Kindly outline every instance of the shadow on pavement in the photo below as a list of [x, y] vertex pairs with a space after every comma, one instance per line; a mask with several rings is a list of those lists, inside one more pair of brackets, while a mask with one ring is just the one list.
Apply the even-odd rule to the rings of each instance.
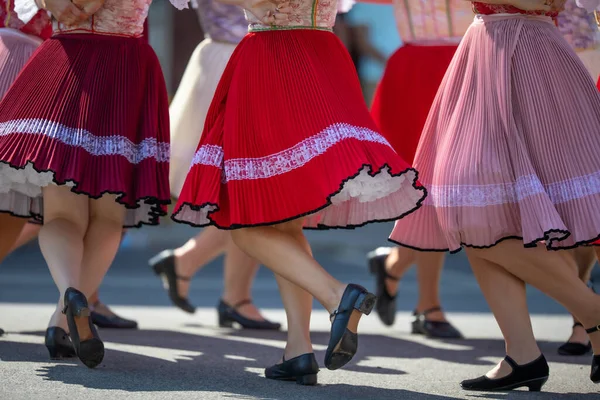
[[[262, 369], [280, 359], [285, 332], [237, 331], [214, 330], [214, 335], [157, 330], [121, 331], [102, 330], [101, 334], [108, 348], [104, 362], [96, 370], [88, 370], [75, 360], [58, 361], [53, 365], [39, 367], [37, 374], [47, 380], [102, 390], [120, 390], [130, 392], [162, 392], [185, 391], [224, 392], [243, 398], [251, 396], [263, 399], [338, 399], [449, 399], [453, 397], [423, 394], [412, 391], [361, 385], [361, 381], [370, 382], [374, 375], [385, 375], [388, 381], [408, 372], [395, 368], [381, 368], [376, 365], [377, 360], [391, 359], [389, 365], [394, 365], [393, 359], [412, 359], [429, 358], [458, 364], [481, 365], [482, 374], [493, 364], [482, 357], [500, 358], [505, 354], [502, 340], [476, 340], [446, 341], [448, 348], [431, 347], [426, 344], [387, 336], [364, 334], [360, 336], [361, 348], [352, 363], [344, 370], [353, 372], [350, 383], [331, 383], [314, 388], [302, 387], [293, 383], [268, 381], [262, 377]], [[49, 361], [43, 342], [43, 332], [18, 332], [34, 338], [28, 342], [11, 341], [10, 332], [0, 342], [0, 354], [3, 362], [26, 362], [45, 363]], [[497, 399], [522, 398], [561, 398], [567, 395], [546, 392], [539, 394], [514, 392], [510, 394], [473, 394], [473, 398]], [[590, 357], [572, 358], [555, 355], [558, 343], [540, 343], [549, 360], [589, 366]], [[326, 344], [329, 333], [317, 333], [311, 335], [315, 344]], [[578, 395], [578, 398], [599, 398], [595, 395]], [[323, 360], [323, 351], [316, 353], [318, 361]], [[335, 372], [328, 372], [328, 377], [335, 376]], [[38, 338], [40, 344], [30, 343]]]

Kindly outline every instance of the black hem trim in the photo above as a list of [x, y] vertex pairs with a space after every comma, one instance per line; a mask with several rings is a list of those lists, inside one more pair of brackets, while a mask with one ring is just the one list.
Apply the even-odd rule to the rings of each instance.
[[[375, 173], [371, 164], [363, 164], [355, 174], [350, 176], [342, 181], [338, 190], [327, 196], [326, 203], [319, 207], [310, 211], [280, 220], [254, 224], [233, 224], [229, 226], [220, 226], [210, 218], [210, 214], [220, 210], [218, 205], [210, 202], [204, 203], [198, 206], [185, 202], [172, 213], [171, 218], [175, 222], [197, 227], [214, 226], [221, 230], [232, 230], [245, 228], [275, 225], [291, 221], [314, 214], [332, 205], [331, 199], [340, 193], [343, 189], [346, 183], [356, 178], [364, 168], [369, 168], [368, 175], [374, 177], [382, 172], [387, 166], [388, 171], [391, 171], [391, 167], [385, 162]], [[422, 195], [413, 208], [396, 217], [384, 219], [369, 220], [359, 224], [340, 226], [330, 226], [319, 224], [315, 227], [308, 227], [302, 228], [308, 230], [350, 229], [355, 229], [366, 225], [370, 223], [381, 222], [391, 222], [402, 218], [420, 208], [427, 195], [427, 191], [425, 187], [421, 186], [417, 186], [418, 176], [418, 171], [410, 167], [396, 174], [389, 172], [392, 177], [398, 177], [410, 172], [414, 172], [414, 178], [411, 186], [416, 190], [422, 192]], [[206, 213], [206, 217], [210, 222], [203, 224], [196, 224], [187, 220], [176, 219], [181, 210], [185, 206], [189, 207], [192, 211], [202, 212], [202, 209], [211, 206], [215, 209]]]
[[[532, 248], [537, 247], [538, 243], [542, 241], [546, 241], [546, 249], [552, 251], [567, 250], [585, 246], [600, 246], [600, 244], [593, 244], [600, 239], [600, 234], [591, 239], [580, 241], [568, 246], [551, 247], [553, 243], [567, 239], [571, 235], [570, 231], [559, 229], [551, 229], [544, 232], [544, 236], [523, 244], [524, 248]], [[461, 248], [449, 250], [449, 248], [441, 249], [429, 249], [416, 247], [388, 238], [388, 241], [397, 245], [418, 251], [427, 252], [448, 252], [451, 254], [459, 253], [464, 247], [476, 249], [488, 249], [497, 245], [506, 240], [518, 240], [523, 241], [523, 237], [515, 235], [502, 237], [489, 245], [475, 245], [461, 242]], [[551, 237], [551, 233], [557, 233], [563, 236]]]
[[[141, 207], [139, 203], [143, 201], [146, 204], [151, 206], [149, 213], [149, 221], [140, 221], [136, 224], [132, 225], [123, 225], [123, 228], [139, 228], [145, 225], [153, 226], [159, 224], [159, 218], [168, 215], [168, 212], [163, 211], [161, 206], [167, 206], [171, 204], [171, 200], [162, 200], [153, 196], [148, 196], [136, 198], [136, 205], [126, 204], [121, 200], [125, 193], [108, 190], [102, 191], [98, 196], [93, 196], [81, 190], [77, 190], [78, 182], [69, 179], [60, 181], [56, 179], [56, 171], [49, 169], [38, 169], [32, 161], [28, 161], [22, 168], [5, 161], [0, 160], [0, 164], [5, 165], [14, 170], [25, 170], [29, 164], [38, 174], [52, 172], [52, 182], [59, 186], [67, 186], [67, 182], [75, 184], [69, 189], [74, 193], [78, 195], [84, 195], [91, 199], [96, 200], [107, 194], [116, 195], [116, 202], [123, 206], [128, 210], [135, 210]], [[0, 210], [0, 213], [6, 213], [19, 218], [32, 218], [39, 222], [43, 223], [43, 214], [34, 213], [30, 210], [29, 215], [19, 215], [9, 210]]]

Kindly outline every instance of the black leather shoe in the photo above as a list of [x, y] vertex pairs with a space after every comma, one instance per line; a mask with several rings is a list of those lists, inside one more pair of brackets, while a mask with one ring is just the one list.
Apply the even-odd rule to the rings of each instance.
[[284, 357], [283, 363], [274, 365], [265, 369], [265, 377], [269, 379], [287, 381], [296, 381], [297, 384], [304, 385], [317, 385], [317, 374], [319, 371], [319, 367], [315, 357], [314, 353], [307, 353], [286, 361]]
[[[593, 383], [600, 383], [600, 355], [594, 355], [592, 361], [590, 377]], [[596, 325], [598, 326], [587, 329], [586, 330], [587, 333], [590, 334], [597, 332], [600, 332], [600, 325]]]
[[65, 332], [61, 327], [50, 327], [46, 329], [45, 338], [45, 345], [49, 352], [51, 359], [56, 359], [71, 358], [76, 356], [75, 350], [67, 332]]
[[[92, 322], [88, 305], [87, 300], [84, 294], [71, 287], [66, 290], [64, 297], [64, 302], [65, 306], [62, 312], [66, 315], [69, 328], [71, 341], [78, 357], [87, 367], [94, 368], [102, 362], [104, 355], [104, 347], [103, 343], [100, 339], [95, 327]], [[90, 339], [81, 340], [82, 336]]]
[[[91, 311], [91, 317], [93, 324], [100, 328], [115, 329], [137, 329], [138, 325], [136, 321], [131, 320], [123, 318], [117, 315], [107, 316], [95, 311]], [[94, 305], [94, 308], [97, 308], [100, 303], [99, 302]]]
[[153, 269], [156, 275], [162, 278], [164, 287], [168, 292], [169, 298], [175, 306], [188, 313], [195, 313], [195, 307], [189, 303], [188, 299], [179, 295], [178, 286], [178, 280], [186, 281], [190, 281], [190, 278], [177, 275], [175, 269], [175, 258], [173, 250], [165, 250], [149, 260], [149, 264]]
[[0, 328], [0, 336], [2, 336], [6, 333], [5, 332], [4, 330]]
[[507, 391], [523, 387], [528, 387], [531, 392], [539, 392], [548, 379], [549, 373], [549, 367], [544, 356], [542, 355], [537, 359], [524, 365], [519, 365], [510, 357], [506, 355], [505, 360], [512, 368], [512, 372], [508, 375], [502, 378], [496, 379], [491, 379], [485, 376], [461, 382], [461, 385], [464, 390], [483, 391]]
[[358, 347], [358, 336], [356, 332], [360, 318], [363, 314], [368, 315], [374, 306], [377, 297], [361, 286], [353, 284], [349, 284], [346, 288], [338, 307], [330, 316], [332, 324], [329, 343], [325, 356], [325, 365], [328, 369], [333, 370], [339, 369], [345, 365], [352, 359], [356, 352]]
[[244, 300], [232, 306], [230, 306], [221, 299], [217, 307], [219, 322], [219, 327], [231, 328], [235, 322], [245, 329], [266, 330], [278, 330], [281, 328], [281, 324], [266, 320], [260, 321], [247, 318], [240, 314], [237, 310], [243, 305], [252, 304], [251, 300]]
[[390, 326], [394, 324], [396, 315], [396, 295], [391, 295], [388, 291], [386, 285], [386, 280], [398, 281], [399, 278], [389, 275], [386, 270], [385, 262], [392, 249], [387, 247], [380, 247], [371, 252], [367, 256], [370, 272], [376, 277], [376, 292], [377, 300], [375, 308], [380, 319], [385, 325]]
[[427, 315], [435, 312], [442, 311], [440, 307], [435, 307], [420, 313], [414, 311], [415, 320], [412, 323], [412, 333], [425, 335], [430, 338], [449, 339], [462, 339], [463, 335], [450, 323], [446, 321], [433, 321], [427, 319]]
[[[586, 344], [579, 343], [573, 342], [567, 342], [562, 345], [558, 348], [558, 354], [566, 356], [580, 356], [588, 354], [592, 351], [592, 346], [590, 341]], [[581, 323], [578, 322], [573, 325], [573, 329], [578, 326], [583, 327]]]

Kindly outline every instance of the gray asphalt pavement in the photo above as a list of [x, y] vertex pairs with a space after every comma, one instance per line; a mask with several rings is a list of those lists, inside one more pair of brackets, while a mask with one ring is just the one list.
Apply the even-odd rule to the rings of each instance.
[[[136, 231], [129, 236], [102, 287], [102, 299], [125, 316], [136, 318], [141, 325], [138, 331], [100, 331], [108, 349], [105, 360], [98, 369], [91, 371], [75, 362], [51, 362], [43, 345], [43, 334], [57, 294], [36, 245], [27, 246], [9, 258], [0, 268], [0, 324], [8, 333], [0, 339], [0, 399], [202, 399], [521, 399], [600, 399], [600, 388], [588, 381], [590, 357], [563, 357], [556, 355], [556, 349], [569, 334], [571, 321], [561, 306], [534, 290], [528, 293], [536, 334], [551, 365], [551, 377], [542, 394], [523, 392], [491, 394], [462, 392], [458, 384], [463, 379], [480, 375], [489, 369], [504, 354], [501, 336], [461, 253], [447, 258], [442, 285], [443, 304], [452, 320], [468, 338], [462, 341], [436, 341], [409, 335], [410, 313], [416, 299], [415, 274], [413, 270], [403, 279], [400, 293], [398, 322], [393, 328], [384, 327], [374, 314], [361, 322], [360, 350], [350, 367], [340, 371], [321, 370], [319, 387], [313, 388], [267, 381], [262, 376], [262, 370], [281, 356], [285, 342], [285, 332], [269, 333], [217, 328], [214, 308], [221, 290], [220, 259], [200, 272], [193, 283], [192, 302], [202, 307], [192, 317], [171, 307], [158, 279], [150, 274], [147, 259], [164, 248], [177, 246], [196, 230], [170, 225]], [[364, 253], [374, 247], [385, 244], [390, 224], [376, 224], [357, 231], [311, 232], [309, 236], [318, 260], [339, 279], [373, 285], [365, 265]], [[254, 299], [270, 318], [284, 322], [284, 315], [273, 277], [269, 271], [261, 269], [254, 287]], [[321, 363], [328, 336], [327, 314], [317, 306], [311, 323], [317, 358]]]

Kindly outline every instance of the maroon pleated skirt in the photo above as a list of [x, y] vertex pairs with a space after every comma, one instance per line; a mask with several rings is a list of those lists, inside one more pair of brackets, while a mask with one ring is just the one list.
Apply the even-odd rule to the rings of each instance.
[[416, 210], [425, 196], [425, 190], [417, 184], [417, 174], [394, 150], [377, 130], [363, 98], [356, 72], [347, 51], [333, 33], [313, 29], [250, 33], [238, 46], [223, 74], [209, 110], [202, 135], [173, 217], [177, 221], [195, 225], [214, 225], [226, 229], [273, 224], [306, 216], [306, 228], [354, 227], [373, 221], [396, 219]]
[[73, 192], [95, 198], [108, 193], [117, 195], [117, 201], [128, 209], [124, 225], [130, 227], [158, 223], [158, 216], [166, 214], [165, 205], [170, 202], [168, 178], [169, 140], [168, 98], [162, 73], [156, 55], [144, 39], [126, 38], [105, 35], [69, 34], [56, 36], [44, 42], [21, 73], [0, 104], [0, 210], [24, 217], [43, 218], [41, 189], [48, 185], [69, 185]]

